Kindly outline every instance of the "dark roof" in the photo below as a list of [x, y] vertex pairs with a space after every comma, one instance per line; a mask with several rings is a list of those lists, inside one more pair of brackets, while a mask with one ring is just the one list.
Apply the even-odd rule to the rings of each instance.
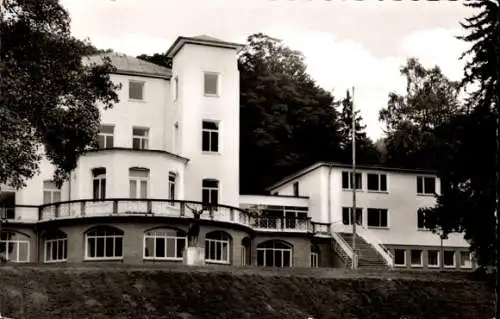
[[238, 50], [242, 48], [244, 45], [236, 43], [224, 41], [207, 35], [198, 35], [200, 36], [188, 37], [178, 37], [170, 47], [167, 51], [167, 57], [173, 58], [177, 52], [181, 49], [184, 44], [193, 44], [209, 46], [223, 48]]
[[[348, 164], [333, 162], [319, 162], [308, 167], [284, 178], [270, 186], [265, 189], [268, 191], [270, 191], [287, 183], [303, 176], [319, 168], [324, 166], [329, 167], [351, 169], [353, 165]], [[372, 170], [394, 172], [413, 174], [433, 175], [437, 175], [436, 171], [421, 169], [414, 169], [400, 168], [390, 167], [378, 165], [356, 165], [356, 169], [363, 170]]]
[[171, 77], [172, 73], [170, 69], [127, 55], [118, 53], [104, 53], [102, 54], [94, 55], [87, 57], [87, 62], [94, 62], [98, 64], [102, 62], [102, 57], [109, 57], [112, 63], [116, 68], [115, 73], [120, 74], [132, 75], [141, 76], [161, 78], [168, 79]]

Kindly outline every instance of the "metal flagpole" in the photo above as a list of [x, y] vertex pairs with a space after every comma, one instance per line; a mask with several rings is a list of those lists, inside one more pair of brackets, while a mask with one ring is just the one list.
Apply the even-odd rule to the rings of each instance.
[[353, 233], [352, 236], [352, 248], [353, 252], [352, 265], [352, 269], [357, 269], [357, 265], [358, 259], [356, 247], [356, 223], [357, 219], [356, 208], [356, 181], [357, 183], [356, 174], [356, 147], [355, 149], [356, 141], [356, 128], [355, 111], [354, 98], [355, 88], [353, 85], [352, 90], [352, 106], [351, 110], [352, 120], [352, 169], [351, 184], [353, 197], [352, 198], [352, 203], [351, 220]]

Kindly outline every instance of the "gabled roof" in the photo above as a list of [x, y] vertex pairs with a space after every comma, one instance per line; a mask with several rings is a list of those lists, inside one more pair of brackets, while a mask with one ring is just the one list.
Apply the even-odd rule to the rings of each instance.
[[87, 61], [91, 63], [93, 62], [98, 64], [102, 62], [102, 57], [109, 57], [112, 64], [116, 67], [116, 71], [113, 73], [119, 74], [140, 76], [160, 78], [168, 79], [171, 77], [172, 73], [170, 69], [133, 57], [118, 53], [104, 53], [96, 55], [88, 56]]
[[[323, 167], [328, 167], [348, 169], [352, 169], [352, 164], [347, 164], [335, 162], [319, 162], [301, 170], [282, 179], [274, 184], [270, 186], [265, 189], [267, 191], [271, 191], [292, 181], [303, 176], [308, 174], [317, 169]], [[420, 169], [411, 169], [390, 167], [378, 165], [356, 165], [356, 169], [363, 170], [371, 170], [393, 172], [405, 173], [412, 174], [433, 175], [437, 175], [436, 171]]]
[[237, 51], [244, 47], [244, 45], [231, 42], [227, 42], [207, 35], [198, 35], [200, 36], [188, 37], [178, 37], [170, 47], [167, 52], [167, 57], [171, 58], [175, 56], [177, 52], [181, 49], [184, 44], [191, 44], [209, 46], [223, 48], [238, 50]]

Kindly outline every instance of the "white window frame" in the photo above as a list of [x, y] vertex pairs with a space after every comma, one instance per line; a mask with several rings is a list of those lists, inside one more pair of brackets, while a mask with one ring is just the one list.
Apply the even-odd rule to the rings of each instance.
[[[187, 235], [185, 236], [174, 236], [168, 235], [168, 233], [163, 231], [157, 230], [152, 230], [154, 231], [149, 231], [144, 234], [143, 239], [143, 260], [160, 260], [175, 261], [179, 261], [183, 260], [183, 252], [180, 257], [177, 257], [177, 251], [180, 240], [184, 240], [184, 247], [183, 251], [187, 247], [188, 239]], [[157, 239], [163, 239], [165, 242], [165, 257], [160, 257], [156, 256], [156, 249]], [[175, 253], [175, 257], [169, 257], [167, 249], [168, 246], [167, 241], [169, 240], [174, 240], [175, 243], [174, 248]], [[154, 243], [153, 246], [153, 252], [149, 254], [154, 256], [146, 256], [146, 252], [147, 244], [146, 246], [147, 239], [152, 239]]]
[[[226, 239], [219, 239], [205, 238], [205, 262], [208, 263], [226, 264], [230, 264], [230, 258], [231, 260], [230, 251], [230, 240], [227, 236]], [[221, 259], [217, 259], [217, 252], [219, 249], [221, 253], [220, 255]], [[215, 252], [211, 251], [212, 243], [215, 245]], [[224, 249], [226, 254], [227, 259], [224, 259]], [[215, 255], [215, 259], [210, 257], [214, 257]]]
[[173, 101], [176, 102], [178, 100], [179, 96], [179, 78], [177, 74], [173, 79], [173, 94], [174, 96]]
[[[417, 230], [422, 231], [430, 231], [432, 230], [426, 227], [425, 226], [425, 221], [426, 217], [424, 213], [419, 212], [418, 208], [417, 210]], [[419, 226], [419, 220], [420, 216], [422, 216], [424, 224], [424, 226], [422, 227]]]
[[[148, 150], [149, 148], [149, 144], [150, 132], [149, 128], [143, 127], [133, 127], [132, 130], [132, 148], [138, 150]], [[134, 143], [135, 139], [139, 141], [139, 148], [134, 148]], [[142, 130], [143, 134], [144, 135], [140, 135], [134, 132], [136, 130]]]
[[[89, 230], [85, 235], [85, 260], [123, 260], [123, 253], [124, 247], [123, 243], [124, 235], [122, 234], [113, 234], [95, 235], [89, 236], [88, 232], [89, 233], [95, 230]], [[97, 238], [103, 238], [104, 246], [104, 252], [106, 255], [106, 243], [108, 238], [113, 238], [113, 256], [93, 257], [89, 255], [89, 241], [90, 237], [94, 239], [95, 251], [97, 254], [97, 247], [98, 243]], [[122, 247], [121, 252], [122, 252], [121, 256], [116, 256], [116, 240], [121, 238]]]
[[[148, 169], [130, 168], [129, 171], [129, 197], [135, 199], [145, 199], [149, 198], [149, 180], [150, 172]], [[131, 172], [133, 172], [134, 171], [143, 172], [147, 173], [145, 177], [141, 176], [131, 176]], [[132, 183], [133, 182], [134, 182], [136, 186], [135, 187], [135, 191], [136, 193], [134, 197], [130, 191], [130, 187]], [[145, 197], [141, 197], [143, 185], [145, 185], [146, 189], [146, 195]], [[145, 182], [145, 184], [143, 183], [141, 182]]]
[[[202, 85], [203, 95], [209, 97], [219, 97], [220, 95], [220, 84], [221, 82], [220, 77], [220, 73], [216, 72], [209, 71], [205, 71], [203, 72]], [[213, 75], [217, 76], [216, 83], [216, 93], [207, 93], [205, 89], [206, 75]]]
[[[423, 267], [423, 250], [421, 249], [411, 249], [410, 252], [410, 266], [416, 268]], [[420, 252], [420, 262], [417, 264], [413, 263], [412, 257], [412, 253], [414, 252], [416, 251]]]
[[[437, 189], [437, 181], [436, 177], [432, 176], [417, 176], [417, 195], [423, 195], [425, 196], [434, 195]], [[425, 179], [427, 178], [432, 178], [434, 181], [434, 192], [431, 193], [426, 191], [425, 186]], [[419, 179], [421, 180], [422, 186], [422, 192], [418, 192], [418, 187]]]
[[[45, 263], [49, 263], [66, 262], [67, 260], [67, 256], [68, 255], [64, 256], [65, 251], [67, 255], [67, 238], [56, 238], [52, 239], [46, 239], [44, 245], [44, 261]], [[57, 255], [55, 259], [52, 259], [52, 254], [48, 251], [52, 252], [52, 251], [55, 247], [57, 251], [56, 254]], [[62, 247], [63, 252], [59, 251], [59, 245], [57, 245], [61, 242], [62, 243]]]
[[[145, 101], [145, 81], [137, 80], [130, 79], [128, 82], [129, 87], [128, 88], [128, 97], [129, 101]], [[141, 93], [142, 97], [141, 99], [133, 98], [130, 95], [130, 87], [131, 83], [140, 84], [141, 84]]]
[[[353, 177], [354, 175], [352, 171], [342, 171], [341, 174], [341, 186], [343, 190], [353, 190], [353, 188], [352, 186], [356, 184], [356, 181], [353, 182]], [[355, 191], [362, 191], [363, 189], [363, 174], [360, 172], [356, 172], [356, 175], [354, 176], [360, 176], [360, 187], [355, 189], [357, 190]], [[343, 181], [344, 177], [343, 178], [345, 172], [346, 173], [348, 174], [348, 188], [344, 187]], [[357, 178], [355, 177], [354, 177], [355, 180]]]
[[243, 266], [247, 266], [247, 247], [246, 247], [242, 245], [240, 248], [241, 258], [241, 265]]
[[[106, 187], [107, 183], [106, 178], [107, 171], [104, 167], [104, 173], [96, 175], [95, 174], [93, 169], [92, 172], [92, 177], [93, 175], [92, 182], [92, 196], [94, 200], [102, 200], [106, 199]], [[98, 197], [94, 199], [94, 181], [98, 180]], [[102, 196], [103, 192], [104, 189], [104, 196]]]
[[[342, 217], [342, 225], [347, 226], [352, 226], [352, 223], [354, 219], [353, 217], [355, 217], [357, 217], [357, 214], [354, 216], [353, 215], [352, 207], [342, 207], [342, 213], [341, 211]], [[356, 211], [359, 212], [360, 212], [361, 219], [361, 223], [356, 223], [356, 225], [363, 225], [364, 219], [363, 208], [359, 207], [356, 207]], [[349, 219], [347, 224], [344, 223], [344, 210], [347, 209], [348, 209]], [[356, 222], [357, 220], [357, 218], [356, 218]]]
[[[460, 268], [463, 269], [469, 269], [473, 268], [472, 261], [472, 253], [468, 251], [460, 251]], [[469, 260], [467, 265], [466, 263], [465, 266], [462, 261], [463, 261], [463, 254], [467, 254], [469, 256]]]
[[[43, 180], [43, 204], [50, 204], [58, 202], [62, 201], [61, 200], [61, 188], [57, 188], [57, 187], [53, 181], [49, 180], [45, 180], [44, 182]], [[50, 201], [49, 202], [45, 202], [45, 196], [47, 193], [50, 197]], [[56, 195], [58, 195], [60, 200], [56, 200]], [[47, 184], [50, 184], [50, 187], [46, 187]]]
[[[366, 178], [367, 187], [367, 191], [370, 192], [387, 193], [388, 191], [388, 175], [384, 173], [367, 173]], [[369, 176], [371, 175], [375, 175], [377, 176], [378, 184], [378, 189], [369, 189]], [[386, 189], [384, 190], [381, 189], [381, 184], [382, 176], [385, 176], [385, 183]]]
[[[394, 250], [394, 266], [399, 267], [406, 267], [407, 265], [407, 253], [406, 249], [396, 248]], [[404, 261], [403, 259], [403, 264], [397, 264], [396, 261], [396, 255], [397, 251], [402, 251], [403, 253]]]
[[169, 172], [168, 183], [168, 199], [173, 200], [175, 200], [176, 194], [176, 188], [177, 174], [174, 172]]
[[256, 252], [258, 255], [259, 251], [264, 251], [263, 258], [264, 265], [260, 266], [261, 267], [268, 267], [270, 266], [265, 266], [266, 262], [266, 251], [270, 251], [269, 250], [273, 251], [273, 257], [275, 252], [277, 252], [277, 251], [281, 253], [281, 259], [283, 262], [284, 258], [284, 254], [287, 250], [289, 253], [289, 257], [290, 255], [289, 262], [290, 267], [284, 267], [283, 263], [279, 267], [275, 265], [273, 260], [273, 266], [270, 267], [281, 268], [292, 268], [293, 266], [293, 255], [292, 248], [269, 248], [265, 247], [267, 248], [258, 248], [257, 247]]
[[318, 268], [319, 266], [319, 253], [315, 252], [311, 252], [310, 257], [310, 267], [313, 268]]
[[[207, 202], [203, 202], [203, 204], [213, 205], [216, 206], [219, 204], [220, 190], [220, 181], [216, 179], [206, 178], [202, 180], [202, 201], [203, 199], [203, 195], [204, 191], [208, 191], [209, 193], [209, 201]], [[204, 180], [205, 181], [217, 182], [217, 187], [205, 186], [203, 184]], [[214, 195], [213, 197], [214, 192], [216, 192], [215, 201], [213, 199]]]
[[[375, 208], [371, 207], [373, 208], [367, 208], [366, 217], [366, 224], [368, 228], [381, 229], [386, 229], [390, 228], [389, 211], [388, 209], [382, 208]], [[387, 224], [384, 226], [379, 226], [369, 225], [369, 220], [370, 220], [369, 216], [370, 210], [377, 210], [379, 215], [379, 222], [382, 220], [380, 217], [381, 216], [383, 211], [385, 211]]]
[[[5, 245], [6, 250], [4, 253], [0, 253], [0, 255], [3, 255], [7, 261], [17, 263], [26, 263], [30, 262], [30, 242], [29, 240], [19, 239], [8, 239], [4, 240], [0, 239], [0, 243], [4, 243]], [[20, 245], [23, 244], [27, 245], [27, 249], [26, 250], [27, 254], [26, 256], [26, 260], [20, 260]], [[8, 252], [8, 248], [10, 244], [14, 244], [15, 255], [15, 259], [10, 259], [9, 253]], [[12, 232], [15, 234], [12, 236], [18, 236], [17, 232]], [[5, 231], [8, 232], [10, 231]]]
[[[201, 149], [203, 153], [211, 153], [216, 154], [220, 153], [221, 144], [220, 137], [221, 137], [220, 130], [220, 123], [219, 121], [211, 120], [202, 120], [202, 142], [201, 140], [202, 145]], [[208, 150], [204, 150], [204, 147], [203, 142], [205, 134], [208, 134], [208, 139], [209, 141]], [[203, 127], [203, 126], [205, 122], [214, 124], [218, 127], [216, 129], [204, 128]], [[213, 145], [215, 145], [212, 140], [213, 140], [213, 135], [217, 135], [217, 141], [216, 150], [213, 150]]]
[[[115, 127], [114, 125], [102, 124], [101, 126], [100, 124], [100, 129], [98, 135], [99, 139], [100, 138], [102, 137], [104, 142], [104, 146], [101, 148], [99, 144], [99, 148], [103, 149], [112, 148], [114, 147], [114, 131]], [[112, 130], [112, 132], [111, 133], [103, 132], [104, 127], [105, 128], [111, 128]], [[110, 137], [111, 141], [109, 142], [108, 138], [109, 139]], [[110, 144], [112, 145], [107, 145]]]
[[[452, 250], [444, 250], [443, 255], [443, 267], [446, 268], [456, 268], [456, 262], [457, 256], [456, 251]], [[453, 254], [453, 265], [446, 265], [445, 262], [444, 254], [447, 252], [452, 252]]]
[[[439, 250], [433, 249], [427, 251], [427, 267], [430, 268], [439, 268], [441, 263], [441, 252]], [[430, 264], [429, 260], [429, 253], [432, 251], [437, 253], [437, 264]]]

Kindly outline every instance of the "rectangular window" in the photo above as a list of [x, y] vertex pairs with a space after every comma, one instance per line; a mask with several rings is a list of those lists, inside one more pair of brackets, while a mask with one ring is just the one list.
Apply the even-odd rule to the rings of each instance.
[[406, 251], [403, 249], [395, 249], [394, 252], [394, 262], [395, 266], [406, 266]]
[[101, 124], [100, 129], [98, 136], [98, 141], [99, 147], [100, 149], [113, 148], [114, 146], [114, 126], [110, 125], [102, 125]]
[[56, 239], [50, 239], [45, 241], [45, 263], [54, 262], [61, 262], [66, 261], [67, 257], [67, 238], [58, 238]]
[[456, 267], [455, 260], [455, 251], [444, 251], [443, 259], [444, 259], [443, 263], [445, 268], [452, 268]]
[[294, 196], [299, 196], [299, 184], [298, 182], [294, 182], [293, 185], [293, 192]]
[[439, 251], [437, 250], [430, 250], [427, 252], [428, 258], [428, 267], [439, 267], [440, 263]]
[[319, 266], [319, 254], [316, 252], [311, 252], [310, 257], [310, 267], [313, 268], [318, 268]]
[[367, 224], [370, 227], [378, 227], [383, 228], [388, 227], [388, 209], [369, 208], [368, 207], [367, 212], [368, 217]]
[[202, 123], [202, 151], [207, 152], [219, 152], [219, 124], [214, 121], [208, 121], [204, 120]]
[[423, 266], [422, 257], [422, 250], [411, 249], [411, 266], [414, 267], [419, 267]]
[[417, 194], [420, 194], [431, 195], [435, 194], [436, 186], [436, 179], [433, 177], [427, 177], [417, 176]]
[[383, 192], [387, 191], [387, 175], [385, 174], [377, 174], [369, 173], [371, 174], [367, 174], [367, 189], [371, 191], [378, 191]]
[[[346, 171], [342, 172], [342, 188], [345, 189], [352, 189], [353, 184], [353, 174], [354, 173]], [[362, 189], [362, 174], [360, 173], [356, 173], [356, 189]]]
[[105, 199], [106, 195], [106, 169], [104, 168], [97, 168], [92, 170], [93, 178], [93, 199], [96, 200], [101, 200]]
[[56, 186], [54, 182], [50, 181], [44, 181], [43, 184], [43, 204], [49, 204], [62, 201], [61, 200], [61, 189]]
[[[343, 207], [342, 210], [342, 220], [344, 225], [352, 225], [352, 207]], [[362, 208], [356, 208], [356, 224], [358, 225], [362, 225]]]
[[132, 143], [133, 149], [148, 149], [149, 147], [149, 142], [148, 144], [149, 138], [149, 129], [145, 128], [133, 128], [133, 139]]
[[138, 81], [130, 80], [129, 83], [129, 99], [134, 100], [144, 100], [144, 88], [145, 82], [143, 81]]
[[169, 172], [169, 177], [168, 182], [169, 194], [168, 192], [169, 199], [174, 200], [175, 198], [176, 178], [176, 174], [172, 172]]
[[202, 202], [206, 204], [216, 205], [218, 204], [219, 186], [219, 181], [210, 179], [204, 179], [202, 182]]
[[174, 87], [174, 91], [173, 89], [174, 95], [174, 100], [175, 102], [178, 98], [179, 94], [179, 81], [178, 76], [175, 76], [174, 79], [173, 83]]
[[218, 86], [219, 84], [219, 76], [217, 73], [209, 72], [205, 72], [204, 75], [204, 94], [206, 95], [215, 96], [219, 95], [219, 90]]
[[460, 267], [463, 268], [472, 268], [472, 262], [471, 253], [467, 251], [461, 251], [460, 254]]
[[13, 219], [15, 219], [15, 194], [17, 193], [10, 191], [0, 191], [0, 218]]
[[148, 197], [148, 187], [149, 171], [145, 169], [129, 169], [129, 178], [130, 198], [139, 198], [144, 199]]
[[417, 228], [420, 230], [428, 230], [430, 229], [426, 227], [426, 216], [425, 212], [418, 210], [417, 213]]

